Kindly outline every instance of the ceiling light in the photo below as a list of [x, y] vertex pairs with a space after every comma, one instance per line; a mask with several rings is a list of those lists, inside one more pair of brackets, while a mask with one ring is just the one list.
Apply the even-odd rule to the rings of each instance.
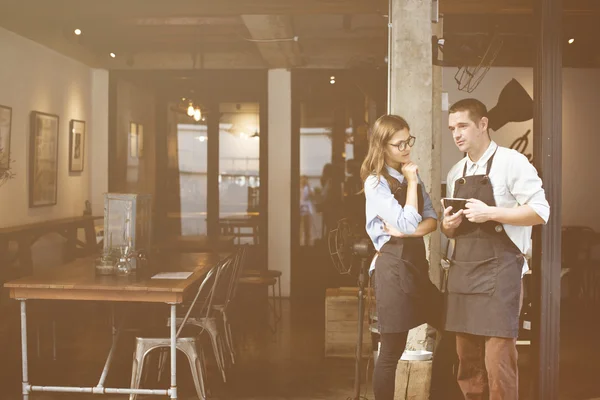
[[330, 84], [335, 84], [335, 80], [333, 79], [331, 79], [330, 82]]
[[74, 32], [74, 34], [78, 36], [81, 35], [82, 31], [79, 29], [75, 29]]
[[331, 80], [335, 80], [335, 76], [331, 76], [330, 78]]
[[575, 39], [573, 38], [572, 38], [568, 40], [568, 43], [571, 44], [573, 43]]
[[111, 58], [115, 58], [116, 56], [116, 54], [112, 52], [109, 54]]
[[195, 110], [192, 104], [190, 102], [190, 104], [187, 110], [187, 115], [191, 117], [194, 116]]
[[201, 112], [199, 108], [194, 111], [194, 120], [198, 122], [199, 121], [201, 120]]

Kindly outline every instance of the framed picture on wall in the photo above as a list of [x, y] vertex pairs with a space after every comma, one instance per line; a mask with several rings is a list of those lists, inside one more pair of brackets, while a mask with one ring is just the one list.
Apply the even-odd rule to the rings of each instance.
[[138, 124], [137, 127], [137, 148], [138, 146], [137, 152], [138, 158], [142, 158], [144, 154], [144, 128], [142, 124]]
[[55, 205], [57, 201], [58, 157], [58, 137], [59, 117], [55, 115], [34, 111], [31, 113], [30, 134], [29, 177], [29, 207], [37, 207]]
[[133, 122], [130, 123], [129, 142], [129, 154], [131, 158], [137, 158], [138, 156], [138, 135], [137, 124]]
[[71, 120], [69, 128], [70, 135], [69, 154], [69, 172], [82, 172], [84, 168], [85, 137], [86, 124], [84, 121], [76, 120]]
[[10, 169], [10, 147], [11, 133], [12, 113], [12, 109], [9, 107], [0, 105], [0, 171], [5, 171]]

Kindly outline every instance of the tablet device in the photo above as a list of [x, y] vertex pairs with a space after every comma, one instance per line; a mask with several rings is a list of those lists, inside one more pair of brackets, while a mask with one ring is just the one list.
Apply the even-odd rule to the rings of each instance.
[[450, 213], [453, 214], [457, 212], [462, 209], [466, 209], [466, 205], [467, 199], [459, 198], [444, 198], [442, 199], [444, 206], [444, 208], [452, 207], [452, 209]]

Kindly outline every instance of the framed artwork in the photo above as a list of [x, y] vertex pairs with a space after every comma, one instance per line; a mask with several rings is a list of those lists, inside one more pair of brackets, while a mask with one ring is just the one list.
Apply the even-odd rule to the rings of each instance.
[[144, 154], [144, 128], [142, 124], [138, 124], [137, 127], [137, 141], [138, 151], [137, 149], [138, 158], [142, 158]]
[[134, 122], [130, 122], [129, 150], [129, 154], [131, 158], [139, 158], [143, 157], [144, 151], [144, 129], [143, 125]]
[[10, 169], [10, 146], [11, 134], [12, 112], [12, 108], [5, 106], [0, 105], [0, 171], [5, 171]]
[[55, 115], [34, 111], [31, 113], [30, 134], [29, 177], [29, 207], [37, 207], [55, 205], [57, 201], [58, 157], [58, 137], [59, 117]]
[[137, 158], [138, 156], [138, 137], [137, 124], [133, 122], [130, 123], [129, 142], [129, 154], [131, 158]]
[[69, 128], [70, 135], [69, 154], [69, 172], [82, 172], [84, 168], [85, 139], [86, 124], [84, 121], [76, 120], [71, 120]]

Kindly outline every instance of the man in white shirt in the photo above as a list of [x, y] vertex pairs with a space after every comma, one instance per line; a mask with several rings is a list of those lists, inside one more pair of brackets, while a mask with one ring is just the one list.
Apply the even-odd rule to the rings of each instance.
[[549, 206], [537, 172], [524, 155], [514, 150], [498, 146], [489, 136], [487, 110], [484, 104], [474, 99], [465, 99], [454, 104], [449, 111], [449, 128], [460, 151], [467, 153], [466, 157], [453, 166], [447, 177], [447, 197], [467, 199], [465, 208], [457, 211], [449, 207], [445, 209], [441, 230], [446, 236], [456, 240], [447, 284], [446, 330], [456, 334], [456, 348], [459, 360], [458, 382], [466, 399], [484, 399], [488, 392], [490, 400], [510, 400], [518, 398], [518, 378], [516, 340], [519, 328], [519, 316], [522, 300], [521, 275], [529, 269], [523, 255], [529, 250], [532, 226], [546, 223], [549, 216]]

